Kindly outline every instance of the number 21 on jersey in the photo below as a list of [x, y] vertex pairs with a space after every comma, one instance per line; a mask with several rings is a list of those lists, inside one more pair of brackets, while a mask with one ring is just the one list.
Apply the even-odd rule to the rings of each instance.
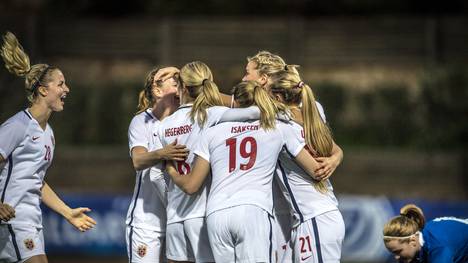
[[[240, 141], [239, 152], [240, 157], [249, 160], [245, 163], [241, 163], [239, 168], [242, 170], [249, 170], [255, 164], [257, 152], [257, 143], [254, 138], [249, 136], [244, 138]], [[229, 173], [233, 172], [236, 168], [237, 160], [237, 138], [230, 138], [226, 140], [226, 146], [229, 147]]]

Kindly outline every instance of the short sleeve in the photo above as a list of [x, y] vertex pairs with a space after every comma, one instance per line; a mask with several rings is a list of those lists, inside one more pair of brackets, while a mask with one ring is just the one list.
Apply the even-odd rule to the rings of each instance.
[[9, 155], [13, 152], [15, 148], [19, 146], [24, 139], [27, 127], [27, 123], [25, 123], [19, 120], [10, 119], [3, 123], [0, 127], [0, 155], [5, 159], [7, 159]]
[[218, 123], [225, 112], [229, 109], [228, 107], [220, 106], [214, 106], [207, 109], [207, 122], [204, 127], [210, 127]]
[[194, 153], [209, 162], [210, 162], [210, 157], [209, 146], [208, 137], [210, 137], [210, 130], [212, 129], [209, 129], [204, 132], [203, 133], [200, 140], [198, 142], [195, 147]]
[[305, 146], [305, 143], [298, 138], [293, 128], [293, 127], [288, 124], [277, 122], [278, 128], [279, 128], [283, 138], [284, 144], [289, 153], [294, 157], [296, 157]]
[[138, 118], [140, 116], [135, 116], [132, 120], [129, 127], [128, 134], [129, 145], [130, 157], [131, 155], [132, 149], [137, 146], [142, 146], [149, 150], [148, 148], [149, 144], [146, 132], [146, 128], [142, 119]]
[[152, 151], [158, 150], [163, 148], [163, 147], [160, 136], [156, 130], [153, 134], [154, 137], [152, 149], [149, 150]]
[[260, 109], [256, 106], [249, 106], [251, 107], [243, 108], [234, 108], [228, 109], [223, 113], [218, 121], [219, 123], [226, 122], [232, 122], [236, 121], [240, 122], [250, 120], [256, 120], [260, 119]]

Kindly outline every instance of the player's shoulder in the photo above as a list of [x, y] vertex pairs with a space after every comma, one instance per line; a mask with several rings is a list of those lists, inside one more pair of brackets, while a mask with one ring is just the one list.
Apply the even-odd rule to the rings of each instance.
[[277, 122], [277, 129], [283, 138], [292, 138], [300, 135], [303, 131], [303, 127], [295, 121], [292, 120], [288, 122], [278, 121]]
[[155, 120], [156, 120], [155, 116], [149, 110], [145, 110], [145, 111], [139, 113], [135, 115], [132, 119], [130, 123], [130, 126], [139, 125], [143, 125]]
[[206, 128], [204, 133], [208, 136], [220, 136], [229, 135], [230, 132], [232, 127], [234, 127], [239, 124], [236, 122], [226, 122], [222, 123], [219, 123], [210, 127], [208, 127]]
[[2, 125], [2, 126], [5, 125], [12, 126], [16, 128], [27, 128], [32, 122], [33, 118], [30, 113], [26, 110], [22, 110], [11, 117], [5, 121]]
[[289, 131], [293, 129], [296, 129], [299, 128], [295, 126], [299, 126], [299, 127], [301, 126], [292, 120], [288, 121], [277, 120], [276, 123], [276, 129], [277, 129], [283, 132], [284, 131]]
[[192, 123], [189, 113], [191, 109], [191, 107], [181, 107], [178, 109], [169, 116], [163, 119], [159, 127], [163, 127], [167, 128], [180, 126], [187, 125], [191, 125]]

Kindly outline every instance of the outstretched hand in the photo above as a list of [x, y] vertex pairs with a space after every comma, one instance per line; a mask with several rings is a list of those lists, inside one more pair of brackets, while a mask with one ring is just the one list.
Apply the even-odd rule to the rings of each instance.
[[68, 222], [78, 229], [79, 231], [84, 232], [91, 229], [96, 225], [96, 221], [92, 218], [86, 215], [85, 213], [89, 212], [92, 210], [86, 207], [78, 207], [80, 208], [71, 209], [71, 212], [69, 217], [67, 218]]

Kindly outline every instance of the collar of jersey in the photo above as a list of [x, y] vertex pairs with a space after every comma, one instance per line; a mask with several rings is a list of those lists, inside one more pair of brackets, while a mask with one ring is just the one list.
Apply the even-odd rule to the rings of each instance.
[[24, 111], [30, 118], [39, 128], [43, 133], [47, 128], [48, 124], [48, 122], [45, 129], [42, 129], [42, 128], [38, 122], [33, 116], [29, 110], [29, 108], [26, 108]]
[[414, 262], [425, 262], [425, 256], [424, 249], [425, 251], [424, 244], [425, 243], [424, 241], [422, 232], [420, 232], [419, 235], [419, 240], [418, 240], [421, 246], [421, 248], [416, 259], [415, 258]]
[[183, 104], [178, 107], [178, 109], [188, 108], [193, 106], [193, 103], [186, 103], [188, 104]]
[[153, 108], [148, 108], [146, 111], [146, 113], [150, 115], [152, 118], [157, 120], [156, 116], [153, 114], [152, 109]]

